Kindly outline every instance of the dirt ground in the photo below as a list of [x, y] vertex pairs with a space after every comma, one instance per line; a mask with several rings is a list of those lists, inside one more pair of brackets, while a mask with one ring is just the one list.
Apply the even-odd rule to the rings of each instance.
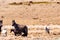
[[13, 31], [11, 34], [10, 32], [11, 26], [9, 25], [4, 27], [7, 28], [7, 36], [4, 36], [0, 35], [0, 40], [60, 40], [60, 31], [57, 30], [60, 30], [60, 26], [59, 28], [60, 25], [51, 25], [47, 26], [50, 30], [50, 34], [48, 34], [45, 30], [46, 24], [45, 26], [43, 25], [28, 25], [28, 36], [26, 37], [18, 36], [14, 36], [14, 35]]
[[[15, 21], [19, 24], [30, 25], [47, 25], [49, 24], [60, 25], [60, 4], [54, 3], [41, 3], [37, 4], [25, 5], [24, 4], [20, 5], [8, 5], [10, 4], [8, 3], [12, 1], [8, 1], [3, 0], [3, 1], [0, 0], [0, 20], [3, 20], [3, 25], [7, 25], [11, 25], [12, 24], [12, 20], [17, 20]], [[14, 33], [10, 33], [10, 31], [9, 33], [10, 29], [8, 29], [10, 26], [9, 27], [7, 26], [8, 34], [6, 37], [0, 36], [0, 40], [60, 40], [60, 32], [57, 30], [60, 30], [60, 28], [55, 28], [55, 26], [52, 27], [52, 26], [49, 28], [53, 28], [55, 29], [50, 29], [50, 34], [46, 33], [45, 28], [44, 30], [43, 26], [39, 26], [43, 28], [40, 28], [37, 26], [37, 28], [32, 26], [30, 26], [29, 30], [28, 35], [27, 37], [18, 36], [14, 36]]]
[[[59, 26], [60, 22], [60, 10], [59, 12], [60, 8], [60, 4], [54, 3], [47, 3], [33, 4], [29, 5], [31, 6], [27, 5], [23, 5], [25, 4], [19, 5], [9, 5], [9, 2], [3, 3], [4, 1], [1, 3], [0, 4], [0, 19], [4, 20], [3, 21], [3, 24], [6, 25], [12, 24], [11, 23], [12, 20], [16, 20], [16, 22], [20, 24], [33, 25], [38, 25], [43, 24], [41, 25], [52, 24], [58, 24]], [[8, 21], [8, 22], [7, 23], [7, 21]]]

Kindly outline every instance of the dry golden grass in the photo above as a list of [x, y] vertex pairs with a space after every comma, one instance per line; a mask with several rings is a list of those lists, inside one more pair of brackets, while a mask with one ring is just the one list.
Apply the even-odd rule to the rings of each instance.
[[[60, 40], [60, 31], [57, 30], [60, 30], [59, 28], [50, 29], [50, 34], [47, 33], [43, 27], [43, 30], [40, 29], [42, 28], [37, 29], [37, 28], [33, 26], [33, 28], [31, 27], [29, 27], [28, 32], [28, 36], [26, 37], [18, 36], [14, 36], [14, 35], [13, 31], [11, 34], [10, 31], [9, 27], [6, 29], [8, 30], [7, 35], [6, 37], [0, 35], [0, 40]], [[51, 28], [52, 28], [52, 27], [51, 26]], [[30, 29], [31, 29], [31, 30], [30, 31]]]
[[[19, 24], [23, 24], [26, 25], [24, 24], [29, 25], [43, 25], [52, 24], [56, 24], [60, 25], [60, 5], [55, 2], [54, 3], [48, 2], [50, 3], [46, 2], [33, 2], [32, 1], [31, 6], [28, 1], [28, 3], [18, 3], [15, 2], [11, 3], [11, 5], [7, 4], [0, 4], [0, 20], [3, 20], [3, 25], [11, 25], [12, 24], [12, 20], [17, 20], [15, 21]], [[29, 32], [27, 37], [17, 36], [19, 37], [15, 36], [14, 37], [14, 33], [10, 33], [9, 30], [11, 29], [8, 29], [8, 33], [7, 37], [4, 37], [0, 36], [0, 40], [60, 40], [60, 32], [57, 30], [60, 30], [60, 29], [55, 28], [50, 30], [50, 32], [51, 34], [46, 33], [46, 31], [42, 28], [44, 27], [40, 28], [31, 28], [30, 27]], [[20, 5], [20, 4], [24, 4], [25, 5]], [[30, 5], [30, 6], [26, 6], [29, 5]], [[51, 27], [52, 27], [52, 26], [51, 25]], [[39, 31], [38, 32], [38, 30], [39, 30]]]
[[[37, 24], [38, 25], [42, 24], [42, 25], [46, 25], [46, 24], [58, 24], [59, 25], [60, 24], [60, 11], [59, 11], [60, 10], [60, 5], [55, 3], [51, 3], [51, 4], [44, 4], [43, 2], [42, 4], [31, 4], [31, 6], [27, 6], [27, 5], [6, 5], [4, 6], [3, 5], [0, 7], [1, 9], [0, 9], [0, 19], [2, 19], [4, 22], [3, 23], [5, 25], [11, 24], [12, 20], [16, 20], [16, 21], [18, 24], [35, 25]], [[2, 16], [4, 17], [2, 18]], [[9, 21], [8, 23], [7, 21]], [[7, 23], [6, 22], [7, 22]]]

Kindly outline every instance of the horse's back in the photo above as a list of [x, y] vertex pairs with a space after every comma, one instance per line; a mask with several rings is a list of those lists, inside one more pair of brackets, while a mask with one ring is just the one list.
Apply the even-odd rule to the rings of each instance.
[[21, 28], [28, 27], [25, 25], [19, 25], [18, 23], [18, 27]]

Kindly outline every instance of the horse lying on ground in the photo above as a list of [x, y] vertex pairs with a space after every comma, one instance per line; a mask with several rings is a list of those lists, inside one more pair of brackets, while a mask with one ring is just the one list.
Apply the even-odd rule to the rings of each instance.
[[[27, 36], [28, 34], [28, 29], [26, 25], [20, 25], [15, 22], [15, 20], [12, 21], [12, 27], [13, 25], [15, 29], [11, 29], [11, 33], [13, 31], [16, 37], [17, 34], [24, 36]], [[22, 35], [22, 33], [23, 33], [23, 34]]]

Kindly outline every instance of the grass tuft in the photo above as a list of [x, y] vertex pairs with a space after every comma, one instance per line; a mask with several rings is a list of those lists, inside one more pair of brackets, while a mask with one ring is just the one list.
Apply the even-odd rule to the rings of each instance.
[[18, 3], [14, 2], [13, 3], [9, 3], [9, 5], [22, 5], [24, 3], [20, 2]]
[[[23, 2], [15, 3], [17, 2], [9, 3], [11, 5], [22, 5], [22, 4], [26, 5], [37, 4], [47, 4], [56, 3], [56, 2], [36, 2], [31, 1], [27, 2]], [[58, 3], [60, 2], [57, 2], [57, 4]]]

